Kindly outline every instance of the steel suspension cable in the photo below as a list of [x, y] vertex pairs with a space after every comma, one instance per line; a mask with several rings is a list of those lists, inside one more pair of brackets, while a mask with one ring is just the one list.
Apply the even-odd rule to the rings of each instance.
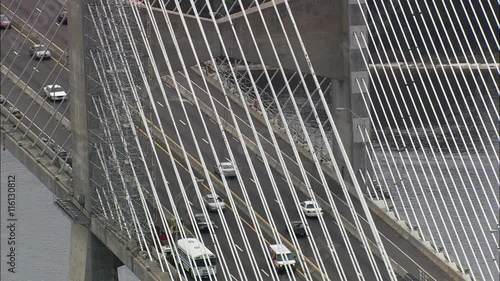
[[[367, 205], [364, 197], [360, 189], [360, 186], [351, 165], [337, 129], [332, 116], [328, 109], [329, 108], [326, 101], [322, 90], [320, 88], [320, 97], [329, 121], [332, 126], [333, 133], [337, 141], [343, 158], [353, 182], [357, 195], [361, 203], [364, 212], [376, 242], [376, 244], [379, 248], [382, 259], [385, 265], [391, 280], [396, 280], [395, 274], [382, 242], [379, 234]], [[301, 48], [310, 71], [315, 84], [319, 89], [319, 83], [317, 79], [303, 41], [288, 2], [286, 0], [284, 3], [288, 13]], [[336, 162], [331, 149], [328, 145], [326, 148], [333, 163]], [[329, 144], [326, 138], [323, 128], [320, 125], [320, 130], [323, 136], [325, 143]], [[277, 14], [279, 15], [275, 0], [272, 0], [274, 8]], [[277, 17], [285, 34], [286, 34], [281, 18]], [[340, 172], [337, 165], [334, 165], [337, 175], [340, 176]], [[366, 236], [362, 228], [359, 229], [366, 240]], [[370, 250], [368, 250], [370, 258], [373, 260], [374, 258]], [[356, 215], [354, 220], [359, 221], [358, 217]], [[365, 242], [366, 247], [370, 246]], [[294, 63], [298, 66], [297, 62]], [[350, 200], [349, 196], [346, 197]], [[292, 48], [291, 51], [293, 53]]]

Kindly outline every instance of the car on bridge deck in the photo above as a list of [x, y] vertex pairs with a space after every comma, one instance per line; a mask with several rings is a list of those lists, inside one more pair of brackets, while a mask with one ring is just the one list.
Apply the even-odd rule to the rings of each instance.
[[40, 60], [49, 59], [51, 58], [51, 54], [47, 47], [45, 45], [41, 44], [33, 44], [29, 49], [29, 55], [35, 59]]
[[67, 25], [68, 24], [67, 11], [68, 10], [63, 10], [58, 16], [56, 20], [56, 22], [63, 25]]
[[211, 224], [213, 228], [217, 228], [217, 227], [213, 221], [211, 221], [210, 217], [205, 217], [203, 213], [197, 213], [199, 214], [195, 214], [194, 216], [197, 226], [198, 227], [200, 231], [208, 231], [209, 229], [209, 224]]
[[273, 244], [268, 247], [270, 248], [269, 249], [270, 253], [273, 264], [278, 272], [278, 273], [282, 273], [286, 272], [286, 267], [290, 267], [291, 271], [296, 269], [296, 263], [295, 256], [287, 247], [282, 244]]
[[221, 175], [225, 177], [236, 177], [236, 169], [233, 163], [229, 162], [222, 162], [218, 165], [215, 165], [214, 170], [216, 174]]
[[203, 196], [203, 200], [206, 207], [208, 211], [217, 211], [218, 209], [225, 210], [226, 205], [224, 201], [221, 197], [216, 194], [215, 195], [211, 194], [206, 194], [208, 195]]
[[3, 29], [7, 29], [11, 27], [11, 21], [6, 15], [2, 14], [0, 14], [0, 28]]
[[323, 213], [323, 212], [320, 206], [315, 201], [311, 200], [307, 200], [300, 203], [300, 207], [306, 217], [317, 217], [321, 214]]
[[[299, 237], [304, 237], [307, 235], [304, 224], [303, 225], [302, 221], [291, 221], [292, 230], [295, 235]], [[287, 231], [289, 231], [288, 228]]]
[[59, 101], [66, 100], [67, 98], [67, 94], [63, 87], [57, 84], [53, 84], [55, 85], [48, 85], [43, 89], [44, 91], [45, 97], [50, 99], [54, 101]]

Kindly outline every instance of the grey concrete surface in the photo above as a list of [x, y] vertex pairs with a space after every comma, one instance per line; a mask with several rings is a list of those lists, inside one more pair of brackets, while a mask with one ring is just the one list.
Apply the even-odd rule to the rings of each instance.
[[[309, 52], [309, 57], [317, 75], [337, 79], [343, 79], [343, 71], [341, 67], [343, 58], [342, 50], [343, 46], [342, 40], [343, 32], [343, 27], [341, 22], [331, 20], [342, 18], [342, 8], [341, 4], [345, 0], [316, 0], [314, 1], [289, 1], [289, 4], [306, 48]], [[289, 16], [284, 4], [278, 4], [278, 15], [273, 7], [266, 8], [263, 12], [266, 23], [270, 30], [273, 40], [284, 68], [292, 70], [296, 69], [284, 35], [279, 24], [278, 18], [282, 19], [289, 38], [296, 54], [301, 70], [306, 73], [310, 72], [303, 55]], [[264, 50], [263, 56], [267, 66], [278, 66], [271, 50], [260, 15], [256, 12], [249, 15], [248, 18], [260, 50]], [[248, 28], [243, 17], [238, 17], [233, 22], [248, 62], [259, 62], [256, 50], [249, 34]], [[242, 58], [241, 54], [234, 39], [234, 35], [228, 22], [220, 24], [226, 46], [229, 51], [229, 56], [235, 58]]]
[[[162, 12], [154, 11], [154, 15], [158, 26], [161, 39], [159, 39], [154, 31], [153, 24], [149, 23], [149, 29], [151, 41], [151, 47], [157, 64], [161, 73], [166, 75], [168, 71], [167, 65], [164, 58], [167, 58], [173, 70], [177, 71], [182, 69], [181, 63], [179, 57], [182, 56], [187, 67], [194, 65], [196, 63], [188, 37], [191, 37], [200, 61], [205, 61], [209, 59], [209, 54], [203, 39], [201, 31], [197, 22], [193, 17], [183, 17], [188, 27], [187, 32], [181, 21], [180, 16], [176, 13], [169, 13], [165, 15]], [[217, 54], [220, 50], [220, 45], [212, 23], [205, 21], [201, 21], [202, 26], [210, 44], [211, 51]], [[159, 42], [163, 42], [168, 56], [163, 56]], [[169, 20], [172, 27], [173, 34], [168, 27], [165, 19]], [[173, 37], [177, 40], [179, 56], [175, 47]], [[176, 57], [171, 55], [176, 53]]]

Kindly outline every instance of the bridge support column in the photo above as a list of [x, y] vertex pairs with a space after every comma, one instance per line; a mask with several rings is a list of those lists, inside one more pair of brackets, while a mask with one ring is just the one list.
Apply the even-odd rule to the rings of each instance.
[[[332, 79], [332, 113], [343, 144], [359, 183], [363, 185], [363, 176], [366, 180], [366, 170], [368, 166], [367, 145], [370, 129], [370, 122], [368, 116], [368, 111], [363, 100], [363, 95], [366, 95], [370, 85], [368, 71], [363, 60], [362, 52], [366, 59], [368, 50], [364, 42], [368, 42], [368, 33], [362, 16], [361, 9], [367, 9], [363, 6], [360, 8], [358, 1], [344, 0], [342, 6], [344, 23], [343, 28], [344, 38], [343, 42], [344, 66], [344, 79]], [[343, 158], [337, 141], [333, 139], [333, 148], [336, 159], [345, 180], [352, 183], [352, 179], [349, 175], [344, 158]]]
[[123, 263], [94, 235], [93, 235], [88, 227], [78, 224], [73, 224], [71, 231], [70, 267], [70, 281], [118, 281], [118, 275], [117, 268], [123, 265]]

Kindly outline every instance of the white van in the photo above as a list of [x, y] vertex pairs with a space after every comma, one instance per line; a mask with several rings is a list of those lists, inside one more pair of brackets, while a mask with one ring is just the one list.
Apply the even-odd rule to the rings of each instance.
[[281, 244], [274, 244], [269, 246], [270, 253], [272, 260], [273, 264], [276, 268], [278, 272], [284, 272], [286, 271], [286, 267], [290, 267], [292, 271], [296, 269], [296, 264], [295, 255], [285, 246]]
[[185, 238], [177, 241], [177, 247], [179, 256], [183, 266], [186, 271], [189, 271], [190, 275], [197, 280], [201, 278], [208, 278], [211, 274], [213, 279], [217, 280], [216, 276], [217, 272], [216, 266], [217, 262], [216, 256], [206, 247], [198, 240], [194, 238]]

